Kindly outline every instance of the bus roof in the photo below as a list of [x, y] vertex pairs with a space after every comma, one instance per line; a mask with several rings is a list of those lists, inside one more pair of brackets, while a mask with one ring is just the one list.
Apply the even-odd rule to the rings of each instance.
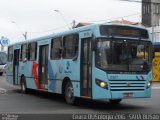
[[92, 30], [102, 25], [106, 25], [121, 26], [125, 26], [137, 28], [144, 29], [146, 28], [138, 26], [133, 25], [119, 24], [108, 23], [106, 24], [93, 24], [80, 27], [75, 28], [70, 30], [68, 30], [61, 32], [55, 33], [48, 35], [43, 36], [31, 39], [25, 40], [21, 42], [17, 42], [10, 45], [8, 46], [11, 46], [17, 44], [21, 44], [26, 43], [33, 42], [45, 39], [50, 39], [48, 38], [54, 37], [63, 36], [67, 34], [72, 34], [78, 32], [87, 31], [88, 30]]

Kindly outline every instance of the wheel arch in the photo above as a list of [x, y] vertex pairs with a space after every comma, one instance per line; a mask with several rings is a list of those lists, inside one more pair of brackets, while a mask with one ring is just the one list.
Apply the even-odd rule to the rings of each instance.
[[62, 85], [62, 93], [63, 95], [65, 91], [65, 87], [68, 82], [71, 82], [72, 85], [72, 83], [69, 77], [65, 77], [63, 80]]
[[26, 76], [23, 74], [20, 76], [20, 85], [22, 82], [22, 78]]

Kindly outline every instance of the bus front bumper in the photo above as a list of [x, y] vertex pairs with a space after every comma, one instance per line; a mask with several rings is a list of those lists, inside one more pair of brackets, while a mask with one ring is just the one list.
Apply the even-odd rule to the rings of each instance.
[[117, 91], [111, 92], [111, 99], [125, 99], [140, 98], [147, 98], [151, 97], [151, 88], [149, 88], [143, 91], [126, 91], [120, 92], [122, 91]]

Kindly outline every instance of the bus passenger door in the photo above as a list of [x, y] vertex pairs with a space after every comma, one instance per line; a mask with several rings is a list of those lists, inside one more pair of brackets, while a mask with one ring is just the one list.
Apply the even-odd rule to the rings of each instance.
[[49, 47], [48, 45], [42, 45], [44, 46], [40, 46], [39, 55], [39, 89], [48, 89], [48, 55], [49, 49], [48, 51]]
[[81, 56], [81, 74], [80, 79], [81, 77], [80, 81], [81, 80], [80, 82], [81, 86], [81, 96], [90, 97], [91, 97], [92, 93], [92, 88], [91, 90], [92, 86], [91, 82], [92, 78], [92, 68], [91, 70], [92, 64], [92, 56], [91, 43], [91, 39], [89, 38], [84, 38], [86, 39], [82, 39], [82, 43]]
[[21, 50], [17, 49], [15, 50], [14, 51], [13, 67], [13, 83], [14, 85], [18, 84], [18, 79], [19, 75], [18, 77], [19, 69], [19, 51]]

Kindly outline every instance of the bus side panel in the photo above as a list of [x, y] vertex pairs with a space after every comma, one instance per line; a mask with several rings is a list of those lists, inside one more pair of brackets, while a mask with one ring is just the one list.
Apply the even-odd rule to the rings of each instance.
[[62, 76], [63, 78], [67, 77], [71, 80], [73, 87], [74, 92], [74, 96], [79, 97], [80, 95], [80, 60], [78, 57], [76, 61], [74, 61], [71, 59], [67, 59], [62, 61], [63, 70], [62, 71]]
[[73, 87], [74, 91], [74, 96], [79, 97], [80, 97], [80, 82], [72, 82]]
[[8, 83], [12, 84], [13, 86], [13, 63], [12, 62], [8, 62], [7, 65], [6, 73], [7, 75], [6, 74], [7, 78], [6, 79]]
[[51, 92], [58, 93], [62, 93], [62, 83], [63, 79], [67, 77], [68, 78], [71, 80], [74, 90], [74, 95], [76, 96], [80, 96], [80, 86], [79, 81], [80, 77], [79, 72], [79, 61], [77, 60], [78, 61], [74, 61], [67, 59], [69, 60], [63, 60], [63, 62], [60, 60], [50, 60], [48, 63], [48, 74], [49, 78], [48, 91]]
[[36, 89], [35, 79], [33, 75], [32, 77], [33, 62], [34, 61], [27, 61], [25, 62], [20, 62], [20, 66], [19, 69], [20, 67], [19, 72], [19, 73], [20, 78], [23, 74], [25, 76], [26, 80], [27, 88], [34, 89]]
[[49, 60], [48, 63], [48, 79], [49, 77], [48, 86], [48, 91], [50, 92], [57, 93], [61, 93], [62, 79], [62, 74], [61, 69], [62, 65], [61, 64], [61, 60]]

